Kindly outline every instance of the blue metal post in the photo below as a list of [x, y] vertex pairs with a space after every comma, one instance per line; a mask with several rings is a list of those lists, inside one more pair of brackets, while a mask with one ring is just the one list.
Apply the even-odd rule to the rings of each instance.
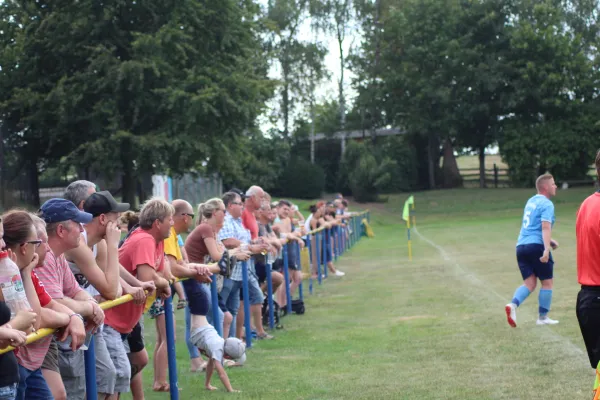
[[324, 257], [325, 261], [324, 266], [324, 272], [325, 278], [328, 278], [328, 263], [331, 261], [328, 256], [328, 253], [331, 252], [330, 236], [330, 232], [329, 229], [325, 229], [324, 242]]
[[250, 313], [249, 294], [248, 281], [249, 281], [247, 261], [242, 261], [242, 277], [243, 281], [242, 283], [243, 297], [244, 323], [246, 338], [246, 347], [251, 349], [252, 345], [252, 338], [250, 322]]
[[320, 234], [318, 231], [315, 236], [316, 252], [317, 263], [318, 283], [320, 286], [322, 283], [321, 262], [321, 254], [320, 249], [321, 249], [319, 241], [320, 241]]
[[273, 291], [271, 271], [272, 267], [270, 263], [267, 263], [266, 268], [267, 291], [268, 301], [269, 323], [269, 327], [271, 330], [274, 329], [274, 318]]
[[[302, 274], [301, 252], [300, 244], [297, 241], [295, 244], [297, 247], [296, 257], [297, 259], [297, 266], [299, 266], [301, 274]], [[303, 278], [300, 283], [298, 288], [299, 292], [299, 299], [303, 301]]]
[[214, 275], [210, 284], [211, 288], [211, 308], [213, 321], [213, 325], [221, 338], [223, 336], [222, 329], [222, 321], [220, 321], [219, 314], [218, 297], [218, 293], [216, 281], [216, 275]]
[[97, 400], [96, 368], [95, 349], [95, 336], [93, 335], [88, 346], [88, 348], [84, 353], [85, 368], [86, 386], [86, 398], [90, 400]]
[[284, 282], [286, 293], [287, 306], [286, 304], [287, 314], [291, 314], [292, 310], [291, 298], [290, 287], [289, 277], [288, 262], [288, 254], [287, 250], [288, 244], [283, 246], [283, 254]]
[[309, 275], [310, 273], [309, 280], [309, 293], [312, 294], [313, 292], [313, 277], [312, 279], [313, 273], [313, 268], [312, 270], [313, 262], [313, 253], [311, 241], [311, 235], [308, 235], [307, 245], [309, 256]]
[[177, 373], [176, 353], [174, 331], [174, 317], [172, 305], [172, 298], [169, 297], [164, 300], [165, 317], [168, 363], [170, 390], [170, 398], [173, 400], [178, 400], [179, 398], [178, 378]]

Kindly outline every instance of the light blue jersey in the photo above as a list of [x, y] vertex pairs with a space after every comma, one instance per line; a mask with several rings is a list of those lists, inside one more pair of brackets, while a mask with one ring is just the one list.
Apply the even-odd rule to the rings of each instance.
[[532, 244], [544, 244], [542, 233], [542, 222], [549, 222], [553, 225], [555, 221], [554, 206], [550, 200], [544, 196], [538, 194], [529, 199], [525, 206], [521, 230], [518, 240], [517, 245]]

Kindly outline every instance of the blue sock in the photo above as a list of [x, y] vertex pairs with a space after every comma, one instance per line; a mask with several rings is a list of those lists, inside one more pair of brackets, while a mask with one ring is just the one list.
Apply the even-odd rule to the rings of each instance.
[[539, 293], [539, 313], [540, 317], [545, 317], [549, 311], [551, 306], [552, 298], [552, 293], [553, 293], [552, 289], [541, 289]]
[[512, 302], [518, 306], [529, 296], [531, 292], [529, 290], [525, 285], [523, 285], [516, 289]]

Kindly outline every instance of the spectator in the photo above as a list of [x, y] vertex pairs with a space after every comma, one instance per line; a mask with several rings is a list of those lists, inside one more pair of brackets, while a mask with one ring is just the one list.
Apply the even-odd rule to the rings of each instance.
[[[93, 215], [78, 210], [72, 202], [64, 199], [52, 199], [41, 205], [40, 216], [46, 223], [49, 248], [43, 265], [39, 266], [36, 271], [47, 292], [53, 299], [69, 308], [75, 313], [70, 317], [87, 318], [87, 331], [94, 330], [101, 325], [104, 319], [104, 313], [93, 297], [80, 288], [66, 261], [64, 253], [78, 247], [81, 239], [82, 223], [90, 223]], [[57, 356], [60, 375], [55, 370], [54, 354], [49, 352], [46, 356], [53, 369], [43, 370], [44, 376], [55, 398], [62, 398], [65, 393], [69, 399], [85, 399], [85, 378], [79, 371], [84, 370], [83, 352], [73, 346], [60, 348]]]
[[[139, 227], [132, 230], [119, 250], [119, 263], [131, 274], [136, 276], [138, 280], [146, 282], [152, 281], [155, 285], [158, 298], [165, 298], [171, 295], [169, 282], [158, 274], [164, 269], [165, 262], [164, 249], [164, 239], [168, 238], [173, 221], [174, 208], [164, 200], [153, 198], [146, 202], [140, 211], [139, 220]], [[107, 310], [104, 330], [107, 347], [111, 353], [122, 353], [123, 349], [129, 354], [129, 361], [123, 358], [113, 359], [116, 369], [126, 372], [130, 365], [132, 395], [136, 398], [143, 398], [142, 376], [139, 374], [148, 362], [148, 355], [144, 347], [143, 336], [143, 320], [142, 315], [145, 305], [129, 302], [115, 308]], [[115, 388], [115, 393], [128, 392], [129, 388], [124, 384]]]

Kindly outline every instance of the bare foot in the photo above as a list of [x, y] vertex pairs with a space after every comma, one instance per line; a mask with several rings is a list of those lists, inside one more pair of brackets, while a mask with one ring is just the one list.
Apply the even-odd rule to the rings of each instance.
[[211, 385], [206, 386], [206, 389], [210, 391], [214, 391], [219, 389], [218, 388]]
[[153, 391], [160, 392], [168, 392], [170, 391], [170, 387], [169, 383], [154, 383], [153, 387]]

